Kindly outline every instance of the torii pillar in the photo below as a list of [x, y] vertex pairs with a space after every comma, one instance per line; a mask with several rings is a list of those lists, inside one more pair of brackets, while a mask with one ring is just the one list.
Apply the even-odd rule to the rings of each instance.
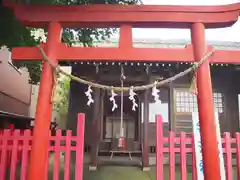
[[[38, 96], [38, 100], [36, 109], [35, 120], [34, 130], [33, 137], [31, 154], [30, 159], [30, 165], [29, 169], [28, 180], [41, 180], [45, 179], [45, 174], [47, 158], [47, 151], [49, 144], [49, 130], [51, 118], [52, 108], [51, 98], [53, 85], [53, 72], [52, 67], [47, 63], [49, 62], [44, 61], [42, 71]], [[62, 29], [60, 24], [56, 22], [50, 22], [48, 28], [48, 35], [46, 55], [54, 62], [57, 63], [57, 50], [61, 41], [61, 31]]]
[[[204, 169], [204, 180], [220, 180], [220, 172], [218, 143], [217, 141], [216, 130], [213, 101], [211, 77], [209, 64], [209, 60], [207, 60], [197, 69], [197, 80], [198, 98], [197, 96], [200, 125], [201, 136], [202, 146], [203, 159]], [[205, 40], [205, 27], [203, 23], [193, 23], [191, 30], [192, 42], [195, 61], [199, 61], [202, 57], [203, 58], [207, 51], [207, 46]]]

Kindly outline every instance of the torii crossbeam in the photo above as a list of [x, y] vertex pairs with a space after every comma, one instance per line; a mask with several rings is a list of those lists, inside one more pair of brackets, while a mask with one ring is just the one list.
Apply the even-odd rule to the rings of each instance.
[[[77, 6], [48, 6], [16, 5], [8, 4], [13, 10], [17, 18], [26, 25], [33, 27], [48, 27], [48, 40], [46, 44], [42, 45], [49, 58], [55, 62], [60, 61], [124, 61], [187, 62], [197, 62], [205, 55], [208, 50], [212, 48], [206, 45], [205, 36], [205, 28], [217, 28], [230, 26], [236, 22], [238, 18], [240, 10], [240, 3], [222, 6], [145, 6], [131, 5], [127, 6], [121, 5], [99, 5]], [[197, 70], [198, 104], [203, 150], [204, 168], [205, 180], [220, 180], [220, 175], [219, 160], [217, 144], [216, 130], [214, 118], [214, 109], [212, 99], [212, 88], [209, 63], [233, 63], [238, 64], [240, 61], [240, 51], [233, 51], [219, 50]], [[49, 64], [44, 61], [40, 87], [36, 115], [30, 167], [28, 180], [43, 180], [46, 160], [47, 140], [51, 114], [51, 103], [50, 103], [52, 88], [52, 70]], [[132, 48], [132, 35], [131, 31], [132, 27], [138, 27], [149, 28], [153, 27], [178, 28], [191, 28], [192, 44], [180, 49], [136, 48]], [[121, 27], [119, 48], [100, 48], [68, 47], [60, 42], [61, 30], [64, 27]], [[12, 54], [13, 60], [41, 60], [42, 58], [37, 48], [24, 47], [26, 48], [13, 48]], [[37, 137], [41, 133], [41, 138]]]
[[[117, 62], [115, 61], [124, 62], [177, 62], [183, 62], [190, 63], [195, 62], [193, 54], [193, 48], [191, 44], [188, 45], [184, 48], [136, 48], [130, 47], [126, 52], [125, 50], [126, 46], [121, 47], [117, 48], [102, 48], [98, 47], [94, 48], [84, 47], [68, 47], [64, 44], [60, 44], [56, 47], [57, 51], [57, 58], [59, 62], [64, 61], [79, 61], [83, 62], [86, 61], [105, 62], [103, 61], [112, 62]], [[13, 48], [12, 53], [12, 59], [15, 61], [39, 61], [43, 59], [38, 47], [19, 47], [17, 48]], [[226, 64], [240, 64], [240, 51], [230, 50], [216, 50], [213, 55], [209, 59], [209, 63]], [[47, 49], [47, 44], [41, 44], [45, 52]], [[209, 50], [213, 49], [212, 45], [207, 47], [208, 51]]]

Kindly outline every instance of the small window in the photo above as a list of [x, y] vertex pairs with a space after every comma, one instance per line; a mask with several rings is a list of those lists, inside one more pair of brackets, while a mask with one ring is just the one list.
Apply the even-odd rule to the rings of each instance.
[[[176, 112], [179, 113], [183, 113], [181, 112], [188, 113], [195, 112], [198, 110], [197, 101], [197, 96], [189, 92], [175, 91], [175, 100]], [[217, 92], [215, 93], [213, 93], [213, 98], [214, 106], [217, 112], [219, 113], [223, 113], [224, 106], [223, 97], [221, 93]]]
[[214, 102], [214, 106], [218, 113], [223, 113], [223, 97], [221, 93], [214, 93], [213, 96]]
[[189, 92], [186, 92], [176, 91], [175, 95], [176, 97], [175, 101], [176, 107], [176, 111], [179, 112], [183, 112], [188, 113], [197, 111], [196, 98], [196, 96]]

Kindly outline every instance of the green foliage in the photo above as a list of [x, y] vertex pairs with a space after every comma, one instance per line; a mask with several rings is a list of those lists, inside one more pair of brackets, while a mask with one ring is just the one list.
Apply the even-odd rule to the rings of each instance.
[[70, 86], [70, 79], [66, 77], [61, 77], [59, 81], [55, 91], [54, 101], [53, 106], [53, 110], [54, 110], [60, 114], [58, 115], [65, 117], [67, 115], [68, 109], [68, 98]]
[[[17, 21], [13, 14], [12, 10], [5, 8], [1, 2], [0, 7], [0, 24], [2, 25], [0, 29], [0, 47], [4, 45], [8, 47], [11, 50], [12, 47], [26, 46], [35, 46], [41, 42], [41, 38], [36, 40], [31, 34], [31, 31], [35, 31], [38, 29], [28, 28]], [[80, 41], [84, 46], [93, 46], [93, 41], [95, 40], [100, 41], [98, 40], [103, 40], [109, 37], [116, 32], [116, 29], [112, 29], [106, 28], [102, 29], [86, 28], [71, 29], [67, 28], [63, 30], [63, 36], [62, 41], [72, 46], [76, 40]], [[38, 4], [58, 4], [62, 5], [85, 4], [134, 4], [139, 0], [17, 0], [13, 0], [11, 1], [19, 3]], [[25, 66], [28, 70], [30, 75], [30, 83], [34, 84], [38, 83], [40, 79], [41, 69], [41, 62], [17, 62], [19, 63], [14, 63], [17, 67], [21, 67]]]

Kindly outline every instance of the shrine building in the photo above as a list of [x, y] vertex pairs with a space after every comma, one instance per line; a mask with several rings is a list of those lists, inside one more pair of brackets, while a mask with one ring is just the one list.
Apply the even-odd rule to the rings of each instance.
[[[155, 156], [156, 146], [156, 132], [155, 115], [160, 113], [163, 117], [164, 125], [164, 133], [166, 137], [169, 131], [192, 133], [192, 112], [197, 112], [197, 97], [190, 91], [190, 86], [193, 75], [189, 74], [160, 88], [160, 101], [156, 103], [153, 99], [150, 91], [141, 91], [137, 93], [137, 101], [138, 107], [135, 112], [132, 109], [132, 103], [129, 99], [129, 94], [125, 92], [123, 101], [124, 111], [124, 135], [126, 142], [133, 152], [138, 156], [142, 155], [141, 148], [146, 145], [150, 153], [142, 156]], [[69, 115], [67, 125], [68, 129], [72, 129], [73, 133], [76, 129], [77, 117], [77, 112], [84, 112], [86, 116], [85, 143], [85, 151], [89, 151], [92, 147], [92, 142], [97, 141], [98, 153], [100, 156], [111, 152], [114, 147], [114, 139], [119, 136], [120, 122], [120, 106], [121, 102], [120, 95], [116, 97], [118, 108], [112, 112], [112, 104], [109, 100], [111, 94], [106, 91], [98, 89], [93, 89], [93, 95], [94, 103], [90, 106], [87, 105], [87, 98], [84, 92], [89, 87], [72, 80], [69, 101]], [[192, 66], [192, 63], [185, 63], [181, 62], [177, 63], [166, 62], [162, 63], [144, 62], [88, 62], [84, 61], [72, 66], [72, 74], [79, 77], [102, 84], [120, 86], [120, 79], [121, 67], [123, 67], [126, 78], [124, 81], [124, 86], [131, 86], [142, 85], [152, 83], [157, 80], [166, 79], [179, 73]], [[239, 130], [239, 118], [238, 95], [240, 92], [240, 84], [237, 82], [240, 75], [240, 70], [237, 65], [225, 64], [211, 64], [211, 71], [213, 91], [213, 99], [215, 110], [218, 114], [220, 124], [221, 132], [230, 132], [234, 133]], [[133, 42], [133, 47], [150, 48], [185, 48], [190, 42], [186, 40], [171, 40], [135, 39]], [[234, 42], [209, 41], [208, 44], [217, 50], [240, 50], [240, 43]], [[118, 43], [116, 39], [111, 39], [97, 44], [98, 47], [117, 47]], [[147, 141], [143, 141], [143, 137], [147, 138]]]

